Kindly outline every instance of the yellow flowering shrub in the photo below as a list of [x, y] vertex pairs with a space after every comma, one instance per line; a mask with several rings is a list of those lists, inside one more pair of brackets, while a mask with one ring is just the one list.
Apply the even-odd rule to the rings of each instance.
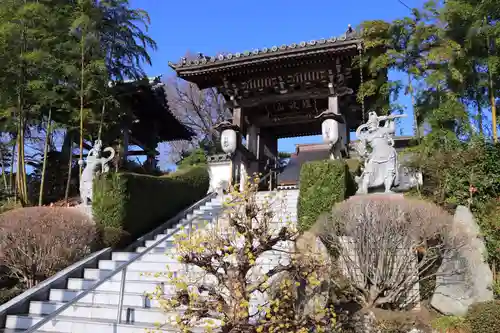
[[[320, 277], [329, 269], [328, 261], [313, 251], [306, 251], [296, 246], [301, 235], [286, 213], [283, 203], [270, 197], [263, 200], [258, 199], [257, 192], [259, 178], [256, 176], [248, 180], [244, 191], [240, 192], [233, 189], [224, 201], [223, 213], [214, 220], [198, 229], [187, 227], [175, 236], [175, 257], [180, 264], [176, 264], [177, 268], [164, 274], [173, 293], [160, 287], [149, 296], [157, 301], [170, 317], [165, 324], [172, 325], [185, 333], [190, 332], [196, 327], [203, 327], [206, 332], [260, 332], [264, 333], [317, 332], [332, 332], [335, 325], [335, 315], [331, 306], [323, 298], [315, 296], [325, 291]], [[279, 262], [270, 264], [266, 259], [279, 257]]]

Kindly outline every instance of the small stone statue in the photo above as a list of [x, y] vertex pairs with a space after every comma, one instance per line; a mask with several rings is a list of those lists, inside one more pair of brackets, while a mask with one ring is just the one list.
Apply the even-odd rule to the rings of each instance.
[[[99, 174], [109, 172], [109, 167], [108, 163], [114, 158], [115, 152], [113, 148], [109, 147], [105, 148], [102, 152], [109, 152], [110, 156], [106, 158], [101, 156], [102, 144], [102, 140], [96, 140], [93, 147], [89, 152], [85, 162], [86, 164], [81, 176], [80, 181], [80, 196], [82, 201], [82, 205], [86, 206], [92, 203], [92, 195], [93, 181], [95, 176]], [[84, 160], [78, 160], [79, 165], [84, 165]]]
[[[394, 145], [393, 136], [395, 132], [395, 128], [394, 119], [405, 116], [406, 115], [384, 116], [379, 116], [374, 112], [369, 112], [369, 117], [367, 123], [358, 127], [356, 134], [359, 141], [356, 149], [361, 157], [365, 159], [364, 169], [360, 177], [355, 178], [358, 183], [358, 194], [367, 194], [369, 189], [375, 187], [384, 186], [386, 193], [392, 193], [391, 188], [399, 184], [399, 179], [398, 175], [399, 171], [398, 157]], [[385, 121], [385, 125], [380, 127], [380, 121]], [[369, 152], [367, 148], [367, 144], [371, 149]]]

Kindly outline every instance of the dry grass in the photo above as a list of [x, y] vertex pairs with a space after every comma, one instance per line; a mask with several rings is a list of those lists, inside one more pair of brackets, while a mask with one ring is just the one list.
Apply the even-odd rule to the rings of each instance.
[[391, 311], [379, 309], [374, 309], [373, 311], [377, 319], [378, 327], [382, 332], [393, 333], [405, 333], [410, 331], [411, 329], [416, 328], [426, 333], [432, 333], [431, 323], [433, 319], [433, 316], [426, 308], [422, 307], [421, 311]]

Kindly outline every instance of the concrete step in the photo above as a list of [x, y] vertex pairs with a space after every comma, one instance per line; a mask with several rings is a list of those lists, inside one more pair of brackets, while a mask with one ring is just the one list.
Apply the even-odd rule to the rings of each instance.
[[[125, 285], [125, 293], [153, 293], [158, 287], [163, 289], [165, 294], [172, 294], [176, 292], [175, 286], [158, 281], [137, 281], [131, 280], [127, 277]], [[85, 290], [89, 289], [99, 281], [97, 280], [89, 280], [78, 278], [69, 278], [67, 284], [67, 289], [72, 290]], [[101, 285], [96, 289], [98, 291], [119, 292], [121, 283], [120, 281], [112, 281], [108, 280]]]
[[295, 206], [298, 201], [298, 199], [294, 198], [286, 198], [282, 199], [278, 198], [272, 198], [268, 199], [258, 199], [255, 201], [258, 205], [267, 204], [272, 207], [283, 206], [288, 206], [292, 207]]
[[278, 201], [283, 200], [281, 201], [286, 201], [291, 202], [289, 201], [297, 200], [299, 196], [297, 195], [278, 196], [257, 196], [255, 200], [259, 202], [264, 201]]
[[[123, 324], [116, 324], [116, 320], [96, 319], [98, 318], [87, 319], [72, 317], [58, 316], [41, 327], [41, 330], [49, 332], [70, 333], [87, 333], [91, 332], [106, 333], [143, 333], [149, 330], [156, 332], [172, 333], [180, 331], [171, 327], [158, 329], [153, 325], [145, 323]], [[22, 329], [26, 330], [44, 318], [43, 316], [31, 315], [9, 315], [6, 319], [6, 328], [14, 329]], [[202, 329], [192, 330], [197, 333], [203, 331]]]
[[[137, 261], [132, 263], [128, 267], [128, 271], [150, 272], [155, 273], [155, 272], [176, 271], [182, 271], [187, 266], [184, 264], [176, 262], [166, 263], [162, 263], [142, 261]], [[111, 270], [115, 270], [126, 262], [124, 261], [100, 260], [98, 264], [98, 269]], [[196, 269], [196, 267], [193, 268]]]
[[[155, 253], [166, 254], [167, 252], [171, 254], [175, 253], [176, 249], [174, 248], [159, 247], [161, 246], [155, 248], [149, 252], [151, 253]], [[137, 253], [139, 253], [143, 252], [147, 249], [149, 248], [145, 247], [138, 247], [136, 250]]]
[[[176, 263], [178, 262], [175, 256], [169, 254], [155, 253], [148, 253], [136, 261], [148, 262], [163, 263]], [[133, 259], [139, 255], [139, 253], [133, 252], [113, 252], [111, 260], [116, 261], [128, 261]]]
[[187, 229], [189, 225], [196, 225], [201, 227], [208, 223], [209, 223], [215, 219], [218, 215], [214, 215], [210, 216], [201, 216], [185, 218], [181, 219], [177, 225], [176, 224], [176, 228], [181, 228], [182, 226], [186, 229]]
[[[1, 329], [0, 327], [0, 333], [22, 333], [27, 331], [24, 329], [6, 329], [8, 328]], [[35, 332], [40, 333], [47, 333], [49, 332], [45, 331], [38, 330]]]
[[[160, 253], [154, 253], [146, 255], [142, 258], [132, 263], [128, 267], [127, 271], [136, 271], [146, 273], [155, 273], [160, 272], [160, 273], [169, 271], [174, 272], [183, 272], [187, 268], [186, 264], [180, 262], [173, 256]], [[127, 257], [129, 252], [125, 252], [122, 260], [119, 261], [115, 260], [100, 260], [98, 264], [98, 268], [104, 270], [115, 270], [128, 261]], [[267, 251], [258, 258], [257, 262], [267, 261], [266, 264], [272, 264], [281, 257], [283, 256], [283, 253], [276, 251]], [[201, 271], [201, 269], [195, 266], [190, 265], [189, 268], [192, 271]], [[275, 247], [278, 249], [286, 249], [285, 245]]]
[[214, 211], [210, 210], [202, 212], [196, 214], [192, 213], [187, 214], [183, 219], [184, 220], [196, 219], [197, 220], [207, 220], [211, 219], [215, 216], [217, 215]]
[[[160, 244], [162, 247], [173, 248], [175, 244], [173, 236], [172, 237], [172, 238], [167, 239], [164, 243]], [[151, 240], [146, 240], [145, 243], [145, 247], [149, 248], [150, 247], [154, 245], [160, 238], [156, 238], [155, 236], [155, 239]], [[168, 235], [166, 234], [162, 234], [163, 237]]]
[[[126, 280], [139, 281], [167, 282], [171, 280], [166, 276], [167, 272], [161, 272], [151, 273], [127, 270]], [[110, 270], [106, 270], [90, 268], [84, 269], [84, 274], [83, 278], [87, 280], [100, 280], [108, 277], [114, 271]], [[121, 281], [122, 272], [118, 273], [110, 277], [110, 280], [115, 281]], [[176, 271], [175, 275], [176, 277], [178, 273]]]
[[[181, 231], [180, 232], [185, 234], [189, 234], [190, 228], [193, 228], [190, 230], [195, 231], [200, 229], [204, 229], [209, 223], [202, 222], [204, 223], [196, 223], [185, 225]], [[174, 231], [167, 230], [160, 234], [157, 234], [154, 238], [155, 241], [159, 240], [163, 238], [164, 238], [170, 234], [172, 234], [172, 236], [166, 239], [169, 240], [174, 240], [174, 234], [171, 233]]]
[[[102, 304], [78, 303], [63, 311], [59, 316], [90, 319], [105, 319], [112, 320], [116, 319], [118, 306]], [[132, 324], [137, 322], [153, 324], [158, 323], [165, 323], [170, 318], [176, 315], [176, 313], [165, 313], [162, 309], [158, 308], [124, 307], [122, 311], [122, 323]], [[53, 312], [61, 307], [66, 303], [62, 302], [37, 301], [30, 302], [29, 313], [31, 315], [49, 315]]]
[[[85, 303], [117, 306], [119, 299], [119, 292], [96, 291], [94, 290], [82, 298], [78, 303]], [[160, 306], [159, 302], [155, 299], [151, 300], [142, 293], [124, 293], [123, 304], [128, 307], [155, 308], [159, 308]], [[49, 301], [54, 302], [70, 302], [78, 295], [84, 291], [80, 290], [55, 289], [51, 289], [49, 295]]]
[[[171, 279], [166, 271], [162, 272], [150, 273], [134, 271], [127, 271], [126, 278], [127, 281], [147, 281], [157, 283], [165, 282], [166, 284], [170, 283]], [[104, 270], [89, 268], [84, 270], [84, 280], [99, 280], [108, 277], [113, 272], [109, 270]], [[172, 272], [172, 277], [185, 276], [188, 274], [191, 279], [200, 279], [204, 278], [208, 282], [211, 276], [201, 271], [196, 272], [190, 271], [188, 272], [182, 271], [180, 272]], [[111, 281], [116, 281], [120, 282], [122, 274], [120, 272], [108, 278]]]

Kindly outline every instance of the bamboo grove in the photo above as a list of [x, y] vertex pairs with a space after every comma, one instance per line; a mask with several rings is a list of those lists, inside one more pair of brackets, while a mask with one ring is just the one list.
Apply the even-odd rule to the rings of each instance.
[[[99, 122], [103, 112], [112, 112], [117, 103], [110, 92], [109, 82], [127, 79], [141, 79], [146, 76], [141, 64], [150, 63], [149, 50], [155, 50], [156, 44], [146, 33], [149, 22], [148, 14], [140, 10], [131, 9], [127, 0], [5, 0], [0, 3], [0, 128], [2, 134], [1, 147], [2, 187], [11, 189], [23, 205], [34, 204], [29, 202], [26, 141], [37, 133], [45, 133], [45, 146], [43, 150], [42, 184], [40, 190], [42, 196], [48, 153], [55, 132], [66, 133], [61, 154], [57, 159], [60, 164], [63, 160], [71, 174], [73, 142], [80, 142], [80, 158], [84, 140], [95, 139], [98, 128], [104, 125]], [[119, 114], [112, 114], [105, 117], [113, 122], [119, 122]], [[104, 126], [111, 126], [109, 121]], [[67, 183], [69, 188], [70, 174]]]

